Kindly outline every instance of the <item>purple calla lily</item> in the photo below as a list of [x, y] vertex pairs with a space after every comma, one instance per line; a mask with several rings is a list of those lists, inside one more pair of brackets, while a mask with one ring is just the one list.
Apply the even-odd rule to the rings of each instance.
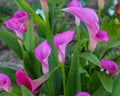
[[79, 92], [74, 96], [92, 96], [87, 92]]
[[101, 59], [100, 62], [101, 64], [101, 68], [107, 70], [111, 76], [115, 76], [118, 70], [118, 66], [117, 65], [114, 61], [110, 60]]
[[43, 73], [45, 74], [49, 72], [48, 58], [48, 56], [49, 56], [51, 52], [51, 48], [46, 39], [44, 42], [43, 40], [43, 42], [39, 44], [37, 48], [35, 48], [34, 53], [37, 59], [41, 62], [42, 66]]
[[56, 35], [55, 34], [54, 40], [54, 44], [58, 51], [58, 58], [61, 63], [65, 61], [65, 52], [67, 44], [71, 41], [72, 41], [73, 37], [74, 37], [74, 33], [76, 32], [69, 30], [68, 31], [61, 33], [60, 33]]
[[48, 75], [47, 74], [37, 79], [33, 80], [25, 73], [21, 70], [23, 69], [19, 69], [19, 71], [18, 69], [15, 75], [16, 75], [16, 80], [19, 87], [22, 85], [23, 85], [27, 88], [34, 94], [36, 94], [40, 91], [42, 84], [48, 80]]
[[4, 23], [5, 23], [7, 28], [14, 31], [17, 36], [22, 39], [23, 37], [24, 32], [28, 31], [27, 30], [28, 20], [28, 16], [27, 12], [19, 10], [20, 11], [16, 11], [11, 19], [5, 21]]
[[2, 89], [6, 91], [6, 92], [10, 92], [12, 88], [11, 87], [11, 81], [9, 77], [5, 74], [4, 73], [0, 73], [0, 89]]
[[96, 47], [98, 42], [103, 41], [107, 42], [109, 39], [107, 32], [103, 31], [104, 30], [99, 30], [98, 17], [94, 10], [93, 10], [89, 8], [83, 8], [73, 7], [69, 7], [64, 9], [63, 10], [72, 14], [78, 17], [81, 21], [85, 22], [85, 23], [87, 26], [89, 33], [89, 39], [90, 37], [89, 44], [89, 49], [92, 53], [94, 51]]

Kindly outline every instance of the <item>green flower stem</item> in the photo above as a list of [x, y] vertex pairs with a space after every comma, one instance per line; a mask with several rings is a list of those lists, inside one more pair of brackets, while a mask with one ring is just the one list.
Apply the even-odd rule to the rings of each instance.
[[[81, 80], [81, 76], [79, 76], [81, 74], [78, 74], [78, 75], [77, 74], [75, 78], [80, 78], [76, 80], [76, 85], [77, 83], [76, 87], [76, 91], [81, 91], [81, 82], [80, 84]], [[77, 24], [76, 26], [77, 36], [78, 44], [80, 41], [80, 31], [81, 31], [79, 26]], [[81, 49], [81, 46], [79, 46], [78, 50], [78, 52], [82, 51], [80, 50], [79, 49]], [[79, 68], [77, 68], [76, 69], [79, 73]], [[80, 57], [79, 60], [80, 62]]]
[[99, 8], [98, 11], [98, 16], [99, 20], [100, 20], [102, 9]]
[[47, 83], [48, 88], [50, 96], [55, 96], [52, 88], [50, 80], [48, 80]]
[[[50, 81], [51, 80], [47, 81], [47, 85], [49, 90], [50, 96], [55, 96], [54, 91], [53, 93], [52, 87]], [[49, 76], [50, 77], [54, 72], [60, 68], [60, 66], [56, 67], [50, 71]]]
[[64, 67], [64, 63], [62, 63], [61, 66], [62, 78], [63, 76], [62, 80], [63, 78], [63, 84], [64, 92], [64, 96], [67, 96], [66, 87], [66, 77]]
[[77, 36], [78, 43], [80, 40], [80, 30], [79, 26], [76, 26]]

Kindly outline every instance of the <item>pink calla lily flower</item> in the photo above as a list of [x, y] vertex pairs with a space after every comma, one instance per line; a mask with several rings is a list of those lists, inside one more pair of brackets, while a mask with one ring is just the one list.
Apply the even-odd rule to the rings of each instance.
[[[68, 5], [68, 7], [78, 7], [78, 8], [82, 7], [82, 3], [80, 1], [76, 0], [72, 0]], [[80, 24], [80, 20], [76, 15], [75, 18], [75, 22], [78, 27]]]
[[23, 39], [23, 35], [25, 31], [26, 32], [27, 31], [28, 19], [28, 14], [24, 11], [18, 10], [20, 11], [16, 11], [11, 19], [5, 21], [4, 23], [5, 23], [7, 28], [14, 31], [17, 36], [22, 39]]
[[115, 76], [118, 70], [118, 66], [117, 65], [114, 61], [110, 60], [101, 59], [100, 62], [101, 64], [101, 68], [107, 70], [111, 76]]
[[79, 92], [74, 96], [92, 96], [87, 92]]
[[11, 81], [9, 77], [5, 74], [4, 73], [0, 73], [0, 89], [2, 89], [6, 91], [6, 92], [10, 92], [12, 88], [11, 87]]
[[27, 88], [34, 94], [36, 94], [40, 91], [42, 84], [48, 80], [48, 78], [47, 74], [37, 79], [33, 80], [25, 73], [21, 70], [23, 69], [19, 69], [16, 73], [15, 76], [16, 74], [16, 78], [17, 84], [20, 88], [21, 85], [23, 85]]
[[[73, 7], [69, 7], [64, 9], [63, 10], [72, 14], [78, 17], [81, 21], [85, 22], [85, 23], [87, 26], [89, 33], [89, 39], [90, 37], [89, 44], [89, 49], [92, 53], [94, 51], [96, 47], [98, 42], [102, 41], [107, 42], [109, 39], [107, 32], [103, 31], [104, 30], [99, 30], [98, 17], [94, 10], [93, 10], [89, 8], [83, 8]], [[101, 36], [103, 37], [100, 37]]]
[[65, 61], [65, 52], [67, 44], [71, 41], [72, 41], [73, 37], [74, 37], [74, 33], [76, 32], [69, 30], [68, 31], [61, 33], [60, 33], [56, 35], [55, 34], [54, 40], [54, 44], [58, 51], [58, 58], [60, 62], [61, 63]]
[[41, 62], [42, 66], [43, 73], [45, 74], [49, 72], [48, 58], [48, 56], [49, 56], [51, 52], [51, 48], [46, 39], [44, 42], [43, 40], [43, 42], [39, 44], [37, 48], [35, 48], [34, 53], [37, 59]]

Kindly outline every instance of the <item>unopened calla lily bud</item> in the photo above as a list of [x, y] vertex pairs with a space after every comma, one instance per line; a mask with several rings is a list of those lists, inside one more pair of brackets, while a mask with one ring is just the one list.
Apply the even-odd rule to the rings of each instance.
[[101, 9], [103, 9], [105, 4], [105, 0], [98, 0], [98, 7]]
[[40, 0], [41, 5], [43, 10], [45, 14], [48, 14], [49, 9], [48, 8], [48, 4], [46, 0]]

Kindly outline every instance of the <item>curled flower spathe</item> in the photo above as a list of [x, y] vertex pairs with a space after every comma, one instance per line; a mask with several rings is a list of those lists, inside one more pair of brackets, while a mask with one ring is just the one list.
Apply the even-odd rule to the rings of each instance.
[[48, 58], [51, 52], [51, 48], [46, 39], [45, 41], [44, 41], [37, 46], [37, 48], [35, 48], [34, 53], [37, 59], [41, 62], [42, 66], [43, 73], [45, 74], [49, 72]]
[[74, 96], [92, 96], [87, 92], [79, 92]]
[[40, 91], [42, 84], [48, 80], [48, 75], [47, 74], [37, 79], [33, 80], [25, 73], [21, 70], [23, 69], [19, 69], [18, 71], [17, 69], [16, 75], [15, 73], [16, 77], [17, 84], [20, 88], [21, 85], [23, 85], [27, 88], [33, 93], [36, 94]]
[[4, 73], [0, 73], [0, 89], [2, 89], [6, 91], [6, 92], [10, 92], [12, 88], [11, 87], [11, 81], [9, 77], [5, 74]]
[[[85, 8], [71, 7], [67, 7], [69, 8], [65, 8], [64, 11], [68, 12], [76, 16], [78, 17], [76, 18], [78, 18], [85, 23], [88, 29], [89, 35], [89, 49], [92, 53], [94, 51], [98, 43], [98, 42], [102, 41], [107, 42], [109, 39], [107, 32], [103, 31], [104, 30], [99, 30], [98, 17], [95, 11], [89, 8]], [[103, 37], [100, 37], [101, 36]]]
[[27, 12], [19, 10], [20, 11], [16, 11], [11, 19], [5, 21], [4, 23], [5, 23], [7, 28], [14, 31], [17, 36], [22, 39], [23, 37], [24, 32], [28, 31], [27, 30], [28, 20], [28, 16]]
[[114, 61], [110, 60], [101, 59], [100, 62], [101, 64], [101, 68], [107, 70], [111, 76], [115, 76], [118, 70], [118, 66], [117, 65]]
[[54, 40], [54, 44], [58, 51], [58, 58], [61, 63], [65, 61], [65, 52], [67, 44], [71, 41], [72, 41], [73, 37], [74, 37], [74, 33], [76, 32], [69, 30], [62, 33], [58, 33], [60, 34], [55, 35]]

